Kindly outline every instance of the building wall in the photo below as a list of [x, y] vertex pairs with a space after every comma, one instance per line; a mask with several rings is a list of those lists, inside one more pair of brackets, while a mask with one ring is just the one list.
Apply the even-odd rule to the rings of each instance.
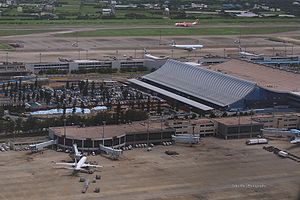
[[89, 69], [110, 68], [118, 68], [116, 69], [125, 68], [130, 68], [147, 67], [148, 69], [157, 68], [161, 66], [162, 65], [161, 61], [147, 61], [146, 63], [146, 59], [130, 59], [128, 60], [96, 60], [92, 63], [90, 59], [86, 62], [78, 62], [74, 61], [72, 62], [64, 62], [42, 63], [31, 63], [25, 64], [26, 69], [34, 73], [38, 73], [40, 71], [44, 71], [52, 69], [59, 70], [64, 70], [69, 72], [81, 69]]
[[49, 133], [49, 137], [52, 139], [58, 139], [58, 143], [57, 145], [61, 148], [66, 148], [71, 149], [73, 144], [76, 143], [79, 150], [92, 151], [99, 150], [99, 145], [104, 143], [104, 145], [109, 147], [113, 146], [117, 148], [118, 147], [139, 144], [143, 143], [148, 144], [146, 143], [160, 144], [164, 142], [173, 140], [171, 136], [175, 134], [175, 130], [173, 129], [155, 130], [147, 132], [129, 133], [114, 137], [110, 138], [105, 138], [93, 139], [89, 138], [79, 139], [61, 136], [57, 136], [50, 128]]
[[199, 134], [202, 136], [210, 136], [215, 135], [216, 131], [216, 123], [211, 120], [204, 119], [206, 120], [177, 120], [169, 121], [168, 124], [169, 127], [174, 128], [177, 134], [193, 134], [191, 133]]
[[224, 138], [225, 139], [235, 139], [257, 137], [257, 135], [260, 135], [260, 131], [263, 127], [263, 124], [250, 124], [232, 125], [227, 125], [222, 123], [218, 123], [218, 126], [217, 135]]
[[282, 115], [276, 115], [262, 116], [254, 117], [253, 119], [256, 121], [261, 122], [264, 124], [264, 128], [278, 128], [295, 129], [299, 129], [300, 127], [300, 114], [286, 114]]

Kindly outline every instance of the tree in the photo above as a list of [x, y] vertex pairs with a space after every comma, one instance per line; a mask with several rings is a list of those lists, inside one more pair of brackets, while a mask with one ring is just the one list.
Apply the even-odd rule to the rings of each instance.
[[69, 81], [67, 81], [66, 84], [66, 89], [69, 89], [70, 88]]
[[81, 101], [81, 111], [84, 115], [84, 109], [85, 105], [84, 107], [84, 103], [85, 102]]
[[18, 101], [21, 101], [22, 97], [22, 93], [23, 92], [19, 91], [18, 96]]
[[15, 128], [15, 122], [13, 120], [9, 120], [7, 124], [6, 125], [6, 131], [11, 133], [14, 132]]
[[18, 132], [22, 129], [22, 125], [23, 121], [22, 118], [17, 118], [16, 122], [15, 120], [16, 126], [16, 131]]
[[150, 96], [148, 96], [147, 105], [147, 111], [150, 112], [150, 109], [151, 105], [150, 107], [151, 101]]
[[27, 97], [27, 101], [30, 102], [31, 98], [29, 93], [28, 92], [26, 99]]
[[25, 102], [25, 93], [23, 93], [22, 97], [22, 101]]
[[73, 103], [72, 115], [73, 114], [77, 113], [76, 112], [76, 103]]
[[64, 102], [63, 107], [63, 114], [65, 117], [66, 113], [66, 104]]
[[4, 108], [2, 107], [0, 107], [0, 117], [1, 119], [4, 115]]
[[92, 81], [91, 88], [91, 95], [94, 96], [95, 87], [95, 83], [96, 82]]
[[37, 89], [38, 87], [38, 80], [36, 79], [34, 84], [34, 88]]
[[158, 100], [157, 105], [157, 112], [160, 116], [162, 112], [161, 107], [161, 102], [162, 101]]

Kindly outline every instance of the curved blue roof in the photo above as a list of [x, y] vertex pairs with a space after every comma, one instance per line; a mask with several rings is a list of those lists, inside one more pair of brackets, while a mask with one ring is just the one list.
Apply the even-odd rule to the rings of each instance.
[[224, 74], [199, 67], [194, 66], [177, 61], [173, 60], [168, 60], [163, 66], [154, 72], [150, 74], [143, 76], [144, 79], [157, 83], [184, 93], [198, 98], [215, 104], [223, 107], [234, 103], [240, 100], [248, 95], [251, 91], [255, 89], [256, 85], [255, 83]]

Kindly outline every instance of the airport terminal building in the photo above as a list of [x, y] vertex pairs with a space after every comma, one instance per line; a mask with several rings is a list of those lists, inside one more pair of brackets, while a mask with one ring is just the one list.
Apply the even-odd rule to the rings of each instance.
[[160, 144], [163, 142], [170, 142], [172, 139], [172, 137], [175, 133], [175, 129], [170, 128], [166, 126], [162, 123], [157, 122], [148, 124], [144, 122], [135, 122], [131, 124], [108, 125], [104, 126], [82, 127], [75, 126], [57, 127], [53, 127], [49, 128], [49, 137], [53, 140], [57, 140], [57, 146], [61, 148], [70, 148], [71, 150], [73, 144], [76, 143], [78, 147], [78, 149], [86, 151], [93, 151], [98, 150], [100, 144], [106, 146], [117, 148], [130, 145], [141, 144]]
[[59, 62], [51, 62], [33, 63], [29, 63], [25, 64], [26, 69], [31, 72], [34, 73], [38, 73], [42, 71], [55, 70], [63, 71], [69, 73], [73, 71], [88, 70], [111, 69], [120, 69], [137, 68], [141, 68], [145, 67], [149, 69], [150, 70], [154, 68], [155, 69], [159, 67], [164, 64], [165, 60], [155, 61], [157, 60], [145, 59], [109, 59], [105, 60], [67, 60]]
[[[248, 80], [233, 73], [232, 74], [219, 70], [213, 70], [201, 67], [198, 67], [177, 61], [173, 60], [168, 60], [163, 66], [154, 72], [144, 76], [140, 79], [130, 79], [129, 82], [134, 86], [144, 90], [150, 91], [166, 98], [178, 101], [202, 112], [206, 112], [215, 109], [230, 111], [244, 110], [254, 108], [263, 108], [275, 105], [285, 105], [300, 108], [300, 93], [292, 92], [294, 89], [290, 87], [289, 81], [294, 81], [295, 87], [300, 87], [295, 83], [300, 83], [300, 74], [285, 74], [284, 80], [276, 80], [280, 85], [277, 87], [262, 86], [260, 82], [256, 82], [256, 80]], [[231, 60], [215, 66], [232, 65], [236, 65], [242, 68], [243, 65], [248, 65], [248, 62], [239, 60]], [[284, 72], [276, 72], [281, 74]]]

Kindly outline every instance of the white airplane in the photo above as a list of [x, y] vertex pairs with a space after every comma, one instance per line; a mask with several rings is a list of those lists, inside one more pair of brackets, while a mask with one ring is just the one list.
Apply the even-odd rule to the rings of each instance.
[[171, 45], [171, 46], [175, 48], [183, 49], [188, 51], [192, 51], [203, 48], [204, 46], [200, 44], [198, 45], [177, 45], [173, 39]]
[[176, 144], [176, 142], [185, 143], [194, 144], [199, 143], [200, 139], [200, 136], [199, 135], [191, 134], [175, 134], [177, 135], [172, 135], [172, 139]]
[[77, 144], [73, 144], [73, 154], [74, 152], [73, 157], [75, 160], [80, 160], [83, 156], [84, 155], [80, 152], [79, 151], [77, 147]]
[[78, 42], [77, 41], [73, 43], [72, 44], [73, 47], [78, 47]]
[[76, 159], [74, 163], [56, 163], [54, 164], [61, 165], [65, 166], [67, 167], [63, 167], [67, 169], [73, 170], [74, 173], [81, 172], [89, 173], [93, 173], [93, 171], [89, 169], [92, 168], [102, 168], [102, 166], [98, 165], [94, 165], [85, 163], [87, 159], [87, 158], [88, 157], [84, 156], [78, 161], [78, 163]]
[[241, 43], [240, 39], [233, 42], [238, 44], [239, 52], [239, 56], [242, 57], [260, 57], [264, 55], [262, 54], [256, 54], [248, 52], [242, 50]]
[[146, 49], [144, 49], [144, 57], [155, 60], [161, 60], [168, 59], [168, 57], [167, 56], [161, 57], [154, 56], [149, 53], [148, 53]]

